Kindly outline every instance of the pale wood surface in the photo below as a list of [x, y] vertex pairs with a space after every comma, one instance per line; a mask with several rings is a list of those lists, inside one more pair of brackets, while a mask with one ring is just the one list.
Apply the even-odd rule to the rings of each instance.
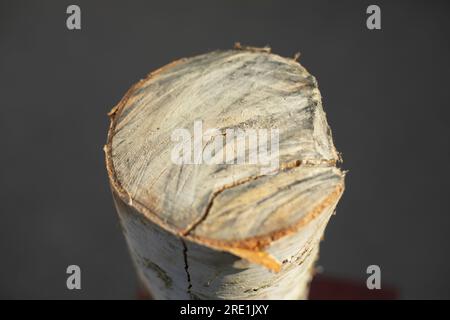
[[[304, 298], [311, 270], [325, 226], [344, 189], [344, 174], [335, 166], [340, 157], [334, 147], [315, 79], [296, 60], [281, 57], [262, 50], [247, 48], [243, 50], [217, 51], [191, 58], [178, 60], [154, 72], [131, 88], [124, 98], [111, 112], [111, 126], [107, 144], [105, 148], [109, 177], [119, 213], [133, 257], [156, 298]], [[171, 135], [174, 129], [186, 128], [192, 131], [194, 120], [203, 120], [204, 126], [224, 131], [229, 128], [252, 129], [279, 128], [280, 171], [270, 175], [261, 174], [261, 165], [176, 165], [170, 159], [172, 146]]]

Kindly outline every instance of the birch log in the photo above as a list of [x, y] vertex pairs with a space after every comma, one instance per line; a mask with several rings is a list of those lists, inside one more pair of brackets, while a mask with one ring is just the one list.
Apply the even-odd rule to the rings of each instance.
[[[110, 113], [111, 123], [105, 148], [107, 169], [113, 196], [128, 245], [140, 277], [154, 298], [159, 299], [302, 299], [306, 297], [324, 230], [344, 189], [344, 174], [336, 165], [340, 158], [334, 146], [316, 81], [296, 60], [272, 54], [268, 48], [238, 47], [232, 50], [218, 51], [176, 61], [150, 74], [133, 86]], [[262, 174], [262, 164], [175, 164], [171, 157], [175, 142], [171, 139], [174, 130], [181, 128], [191, 130], [198, 119], [202, 121], [204, 128], [217, 128], [222, 135], [229, 129], [279, 129], [279, 167], [275, 171]]]

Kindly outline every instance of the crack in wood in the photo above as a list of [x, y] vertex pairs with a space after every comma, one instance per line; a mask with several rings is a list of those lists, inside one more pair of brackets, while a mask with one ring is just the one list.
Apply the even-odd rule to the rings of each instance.
[[[185, 229], [184, 231], [180, 232], [182, 236], [187, 236], [203, 222], [208, 216], [213, 205], [215, 199], [223, 192], [231, 189], [238, 186], [258, 179], [268, 175], [258, 175], [245, 178], [223, 186], [218, 190], [213, 193], [209, 202], [205, 209], [205, 211], [199, 219]], [[322, 160], [296, 160], [285, 163], [280, 165], [280, 169], [276, 170], [275, 172], [289, 171], [295, 168], [302, 166], [308, 167], [309, 166], [318, 166], [323, 165], [331, 167], [332, 166], [336, 166], [336, 160], [330, 160], [324, 159]]]
[[193, 295], [191, 291], [192, 286], [190, 273], [189, 272], [188, 260], [187, 255], [187, 250], [188, 252], [187, 246], [184, 240], [180, 238], [180, 240], [183, 246], [183, 250], [184, 266], [185, 271], [187, 278], [188, 285], [187, 290], [188, 295], [189, 295], [192, 299]]

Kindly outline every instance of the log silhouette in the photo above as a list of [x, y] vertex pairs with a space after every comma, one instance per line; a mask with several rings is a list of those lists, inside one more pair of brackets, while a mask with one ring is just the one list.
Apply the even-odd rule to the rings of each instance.
[[[344, 174], [336, 165], [340, 157], [334, 146], [315, 78], [294, 59], [286, 58], [271, 53], [269, 49], [236, 46], [233, 50], [216, 51], [175, 61], [151, 73], [132, 87], [110, 114], [111, 123], [105, 148], [107, 169], [113, 196], [127, 242], [140, 277], [155, 299], [306, 299], [324, 230], [344, 190]], [[204, 128], [215, 128], [223, 137], [228, 129], [252, 132], [262, 129], [279, 130], [278, 167], [263, 171], [261, 163], [176, 164], [173, 160], [173, 132], [181, 127], [192, 131], [195, 122], [201, 120]], [[209, 137], [200, 148], [205, 149], [214, 137]], [[251, 146], [248, 140], [244, 150], [249, 154]]]

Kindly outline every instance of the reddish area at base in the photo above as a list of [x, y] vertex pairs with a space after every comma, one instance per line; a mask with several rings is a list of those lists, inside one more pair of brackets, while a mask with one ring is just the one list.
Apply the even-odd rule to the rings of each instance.
[[364, 281], [359, 282], [353, 280], [343, 279], [328, 276], [316, 275], [311, 284], [309, 299], [312, 300], [390, 300], [398, 298], [398, 292], [394, 288], [382, 285], [380, 289], [369, 290], [366, 286]]
[[[343, 279], [328, 276], [316, 275], [311, 284], [309, 299], [312, 300], [390, 300], [398, 298], [398, 293], [393, 287], [383, 287], [379, 290], [370, 290], [365, 286], [365, 282], [358, 282], [353, 280]], [[137, 299], [144, 300], [152, 299], [151, 295], [142, 286], [138, 292]]]

